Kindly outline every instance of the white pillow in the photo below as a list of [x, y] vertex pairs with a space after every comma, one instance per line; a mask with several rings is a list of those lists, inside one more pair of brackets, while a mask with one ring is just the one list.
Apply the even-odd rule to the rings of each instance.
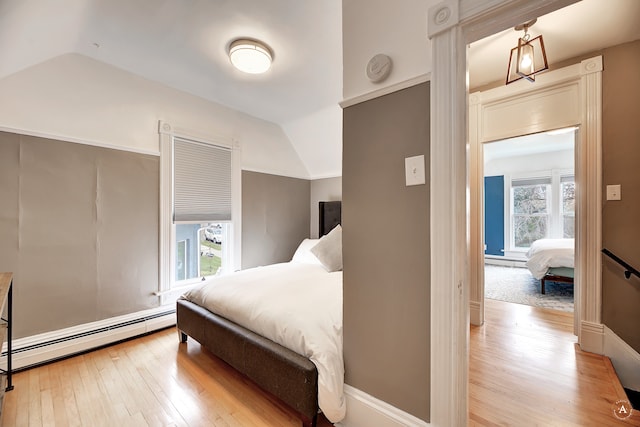
[[323, 236], [317, 244], [311, 248], [311, 252], [317, 257], [325, 268], [330, 272], [339, 271], [343, 269], [342, 256], [342, 235], [341, 226], [338, 224], [335, 228], [330, 231], [327, 235]]
[[319, 259], [311, 252], [311, 248], [315, 246], [321, 239], [310, 239], [306, 238], [301, 242], [293, 256], [291, 262], [322, 265]]

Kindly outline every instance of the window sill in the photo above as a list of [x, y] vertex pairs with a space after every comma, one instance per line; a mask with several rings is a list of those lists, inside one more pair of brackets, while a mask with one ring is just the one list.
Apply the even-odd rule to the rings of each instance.
[[191, 282], [172, 287], [172, 288], [167, 290], [154, 292], [154, 295], [160, 297], [160, 306], [166, 305], [173, 304], [186, 292], [199, 286], [203, 281], [199, 280], [195, 282]]

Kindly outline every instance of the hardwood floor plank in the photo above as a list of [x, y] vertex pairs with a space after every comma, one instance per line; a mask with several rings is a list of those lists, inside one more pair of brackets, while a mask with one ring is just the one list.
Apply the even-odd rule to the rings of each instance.
[[619, 396], [604, 357], [581, 351], [573, 332], [573, 319], [570, 313], [531, 307], [486, 299], [485, 304], [485, 326], [471, 326], [470, 333], [469, 378], [469, 426], [515, 425], [520, 426], [550, 425], [573, 426], [598, 426], [637, 425], [634, 420], [621, 421], [614, 416], [613, 406]]
[[[299, 427], [300, 423], [295, 414], [191, 339], [185, 344], [179, 344], [175, 329], [171, 328], [156, 333], [55, 363], [16, 373], [14, 377], [15, 389], [6, 394], [2, 419], [2, 426], [134, 426]], [[595, 426], [640, 425], [636, 417], [626, 421], [615, 419], [612, 406], [622, 393], [611, 378], [616, 376], [606, 358], [581, 351], [572, 332], [572, 317], [565, 313], [488, 301], [486, 305], [486, 325], [470, 329], [469, 384], [469, 425], [478, 427], [509, 426]], [[318, 427], [327, 427], [331, 425], [324, 417], [320, 417]]]
[[57, 415], [62, 419], [66, 418], [69, 426], [77, 427], [82, 425], [75, 394], [72, 387], [69, 386], [71, 382], [71, 372], [69, 368], [74, 362], [70, 359], [49, 365], [50, 369], [56, 369], [60, 379], [64, 408], [64, 414]]
[[29, 394], [31, 397], [28, 404], [28, 425], [30, 426], [42, 426], [42, 408], [40, 394], [40, 371], [35, 372], [30, 372], [29, 379]]

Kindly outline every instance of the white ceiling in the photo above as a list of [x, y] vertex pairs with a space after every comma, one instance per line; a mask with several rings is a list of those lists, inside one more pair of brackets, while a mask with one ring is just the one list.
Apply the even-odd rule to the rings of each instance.
[[[147, 78], [278, 124], [283, 128], [312, 176], [320, 176], [324, 173], [319, 162], [332, 163], [322, 151], [327, 140], [340, 145], [342, 126], [338, 103], [342, 97], [342, 0], [100, 0], [0, 0], [0, 78], [60, 55], [71, 53], [79, 53]], [[542, 33], [551, 63], [626, 41], [640, 39], [640, 0], [584, 0], [551, 15], [540, 17], [531, 32], [534, 36]], [[510, 29], [472, 44], [470, 48], [470, 86], [475, 87], [504, 78], [509, 51], [520, 34]], [[252, 37], [266, 42], [276, 54], [272, 69], [264, 75], [247, 75], [233, 69], [226, 54], [228, 43], [238, 37]]]
[[566, 132], [560, 133], [551, 132], [547, 133], [545, 132], [506, 139], [489, 143], [483, 144], [484, 156], [485, 163], [494, 159], [522, 156], [534, 154], [548, 153], [567, 150], [573, 150], [575, 146], [575, 134], [574, 129], [566, 129]]
[[[640, 39], [640, 0], [584, 0], [547, 15], [538, 17], [536, 23], [528, 30], [532, 38], [542, 34], [549, 64], [551, 65], [605, 48], [626, 42]], [[506, 78], [510, 50], [517, 45], [517, 41], [524, 33], [511, 28], [471, 44], [469, 51], [469, 88], [475, 88], [498, 81], [503, 82]]]
[[[332, 156], [340, 155], [342, 122], [339, 102], [342, 98], [342, 0], [301, 1], [292, 0], [0, 0], [0, 78], [63, 54], [79, 53], [146, 78], [280, 125], [289, 138], [312, 176], [323, 176], [323, 169], [340, 170], [341, 159], [326, 161], [322, 148], [322, 141], [335, 141], [331, 149]], [[271, 69], [263, 75], [245, 74], [233, 68], [227, 56], [227, 49], [230, 42], [239, 37], [261, 39], [273, 49], [274, 59]], [[310, 126], [307, 132], [300, 132], [300, 122]], [[316, 127], [307, 117], [319, 118]]]
[[[341, 0], [310, 1], [282, 0], [60, 0], [53, 2], [38, 0], [0, 0], [0, 46], [3, 56], [0, 66], [0, 78], [25, 67], [59, 55], [71, 52], [79, 53], [167, 85], [275, 123], [283, 123], [302, 117], [340, 101], [342, 92], [342, 43]], [[248, 75], [233, 69], [227, 55], [228, 43], [239, 37], [257, 38], [265, 42], [275, 51], [273, 67], [264, 75]]]

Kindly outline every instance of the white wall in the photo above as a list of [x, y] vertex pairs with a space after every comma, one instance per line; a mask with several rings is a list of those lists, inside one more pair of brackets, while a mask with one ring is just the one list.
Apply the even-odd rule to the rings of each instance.
[[299, 119], [284, 124], [283, 128], [286, 134], [292, 141], [296, 141], [295, 148], [302, 159], [307, 159], [305, 163], [311, 179], [319, 179], [338, 176], [342, 176], [342, 109], [336, 104]]
[[574, 150], [563, 150], [553, 152], [506, 157], [493, 159], [485, 163], [484, 168], [484, 176], [496, 176], [503, 175], [516, 176], [541, 171], [549, 171], [553, 169], [560, 169], [564, 170], [569, 169], [574, 170]]
[[[377, 0], [343, 0], [343, 99], [349, 99], [423, 75], [431, 71], [431, 44], [427, 36], [427, 24], [428, 8], [440, 1], [432, 0], [405, 0], [401, 1]], [[373, 56], [380, 53], [388, 55], [393, 61], [392, 72], [385, 81], [377, 84], [369, 82], [366, 75], [366, 65]]]
[[65, 54], [31, 67], [0, 80], [0, 129], [25, 131], [58, 139], [107, 145], [151, 153], [159, 153], [158, 120], [164, 120], [182, 129], [188, 129], [202, 136], [214, 135], [236, 140], [242, 144], [242, 169], [300, 178], [309, 178], [309, 173], [280, 126], [176, 90], [78, 54]]

